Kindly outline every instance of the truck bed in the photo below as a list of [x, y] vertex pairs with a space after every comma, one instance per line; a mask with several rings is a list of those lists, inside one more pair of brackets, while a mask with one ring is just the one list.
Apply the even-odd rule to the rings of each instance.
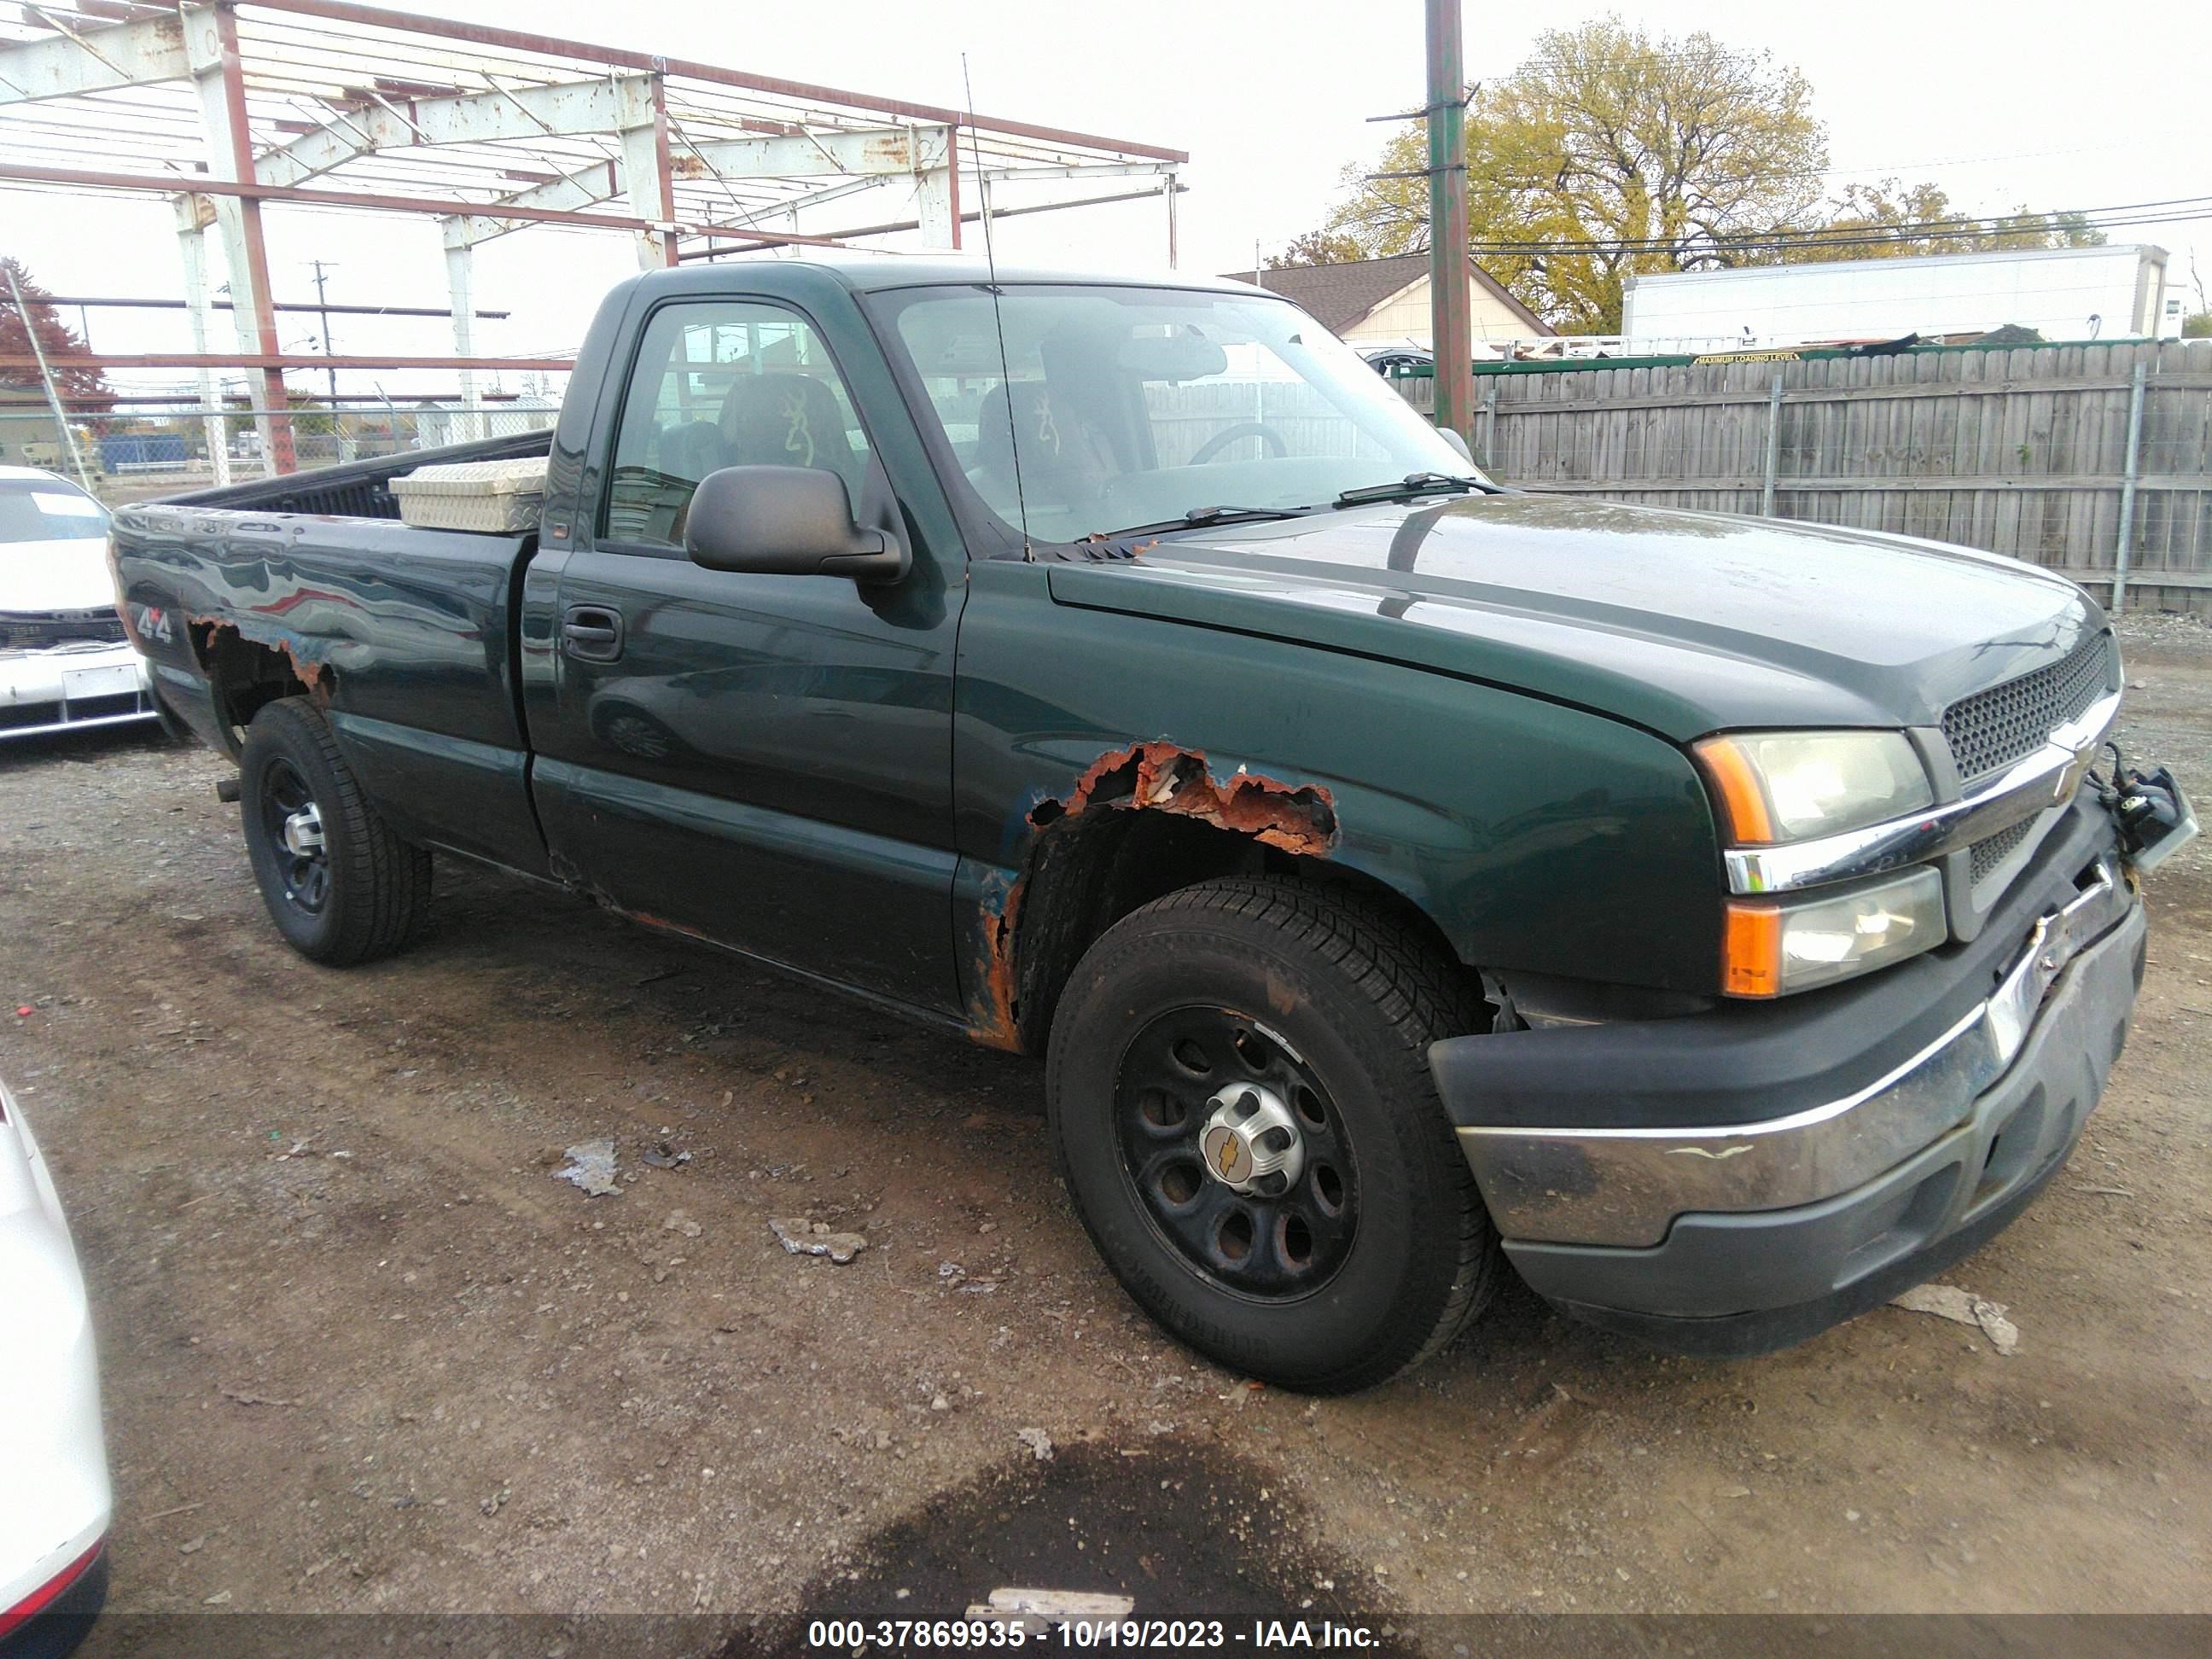
[[398, 520], [400, 516], [388, 482], [426, 465], [527, 458], [549, 454], [552, 433], [543, 430], [363, 460], [201, 489], [163, 498], [173, 505]]
[[246, 483], [119, 509], [113, 522], [113, 554], [124, 612], [151, 662], [157, 696], [208, 743], [235, 750], [241, 726], [270, 696], [306, 693], [323, 706], [349, 760], [403, 834], [529, 871], [544, 867], [544, 851], [527, 795], [528, 750], [520, 705], [516, 585], [538, 538], [422, 529], [398, 524], [387, 483], [425, 462], [543, 453], [550, 437], [541, 433]]

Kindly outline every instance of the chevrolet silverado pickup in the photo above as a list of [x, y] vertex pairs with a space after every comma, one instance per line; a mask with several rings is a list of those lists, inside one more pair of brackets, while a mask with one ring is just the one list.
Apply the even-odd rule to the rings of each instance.
[[[2074, 584], [2004, 557], [1890, 536], [1504, 489], [1328, 333], [1285, 301], [1233, 283], [997, 271], [950, 258], [864, 257], [708, 265], [634, 278], [604, 302], [551, 434], [267, 481], [115, 514], [119, 605], [167, 710], [236, 758], [245, 850], [276, 927], [307, 958], [343, 966], [403, 948], [429, 903], [434, 856], [484, 862], [995, 1047], [1042, 1058], [1049, 1128], [1073, 1207], [1128, 1293], [1187, 1344], [1251, 1376], [1315, 1392], [1366, 1387], [1431, 1354], [1483, 1310], [1508, 1265], [1559, 1310], [1683, 1351], [1732, 1355], [1788, 1345], [1880, 1303], [1972, 1249], [2018, 1214], [2067, 1159], [2123, 1043], [2145, 958], [2136, 872], [2194, 831], [2178, 789], [2104, 763], [2123, 678], [2106, 617]], [[509, 534], [402, 523], [390, 485], [416, 460], [545, 456], [543, 507]]]

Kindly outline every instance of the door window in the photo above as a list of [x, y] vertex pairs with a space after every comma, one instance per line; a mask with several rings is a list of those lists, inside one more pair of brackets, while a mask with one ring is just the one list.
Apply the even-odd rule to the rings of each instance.
[[623, 405], [600, 533], [607, 541], [680, 547], [690, 498], [707, 473], [732, 465], [772, 465], [821, 468], [840, 475], [853, 501], [859, 501], [869, 454], [867, 441], [846, 388], [816, 330], [795, 313], [760, 302], [718, 301], [665, 306], [649, 319]]

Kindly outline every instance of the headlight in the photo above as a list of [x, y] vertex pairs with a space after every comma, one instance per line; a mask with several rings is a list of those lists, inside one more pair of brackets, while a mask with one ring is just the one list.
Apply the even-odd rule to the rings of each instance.
[[1933, 804], [1933, 796], [1926, 772], [1909, 740], [1899, 732], [1819, 731], [1740, 733], [1709, 738], [1692, 749], [1712, 787], [1733, 846], [1765, 845], [1816, 838], [1905, 816]]
[[1904, 959], [1943, 942], [1948, 933], [1941, 879], [1936, 870], [1923, 866], [1865, 887], [1793, 902], [1730, 901], [1724, 935], [1723, 990], [1733, 996], [1766, 998], [1806, 990]]

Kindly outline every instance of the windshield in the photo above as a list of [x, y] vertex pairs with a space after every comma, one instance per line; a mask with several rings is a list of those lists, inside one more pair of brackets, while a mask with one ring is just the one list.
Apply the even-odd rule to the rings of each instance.
[[1290, 303], [1267, 296], [1143, 288], [1017, 285], [1004, 289], [997, 320], [989, 294], [975, 287], [921, 289], [890, 294], [897, 333], [960, 467], [988, 509], [1032, 540], [1059, 543], [1172, 521], [1212, 508], [1280, 512], [1332, 505], [1341, 492], [1429, 473], [1472, 477], [1474, 467], [1342, 343]]
[[107, 513], [96, 500], [58, 479], [0, 480], [0, 545], [61, 539], [96, 539], [106, 536], [108, 525]]

